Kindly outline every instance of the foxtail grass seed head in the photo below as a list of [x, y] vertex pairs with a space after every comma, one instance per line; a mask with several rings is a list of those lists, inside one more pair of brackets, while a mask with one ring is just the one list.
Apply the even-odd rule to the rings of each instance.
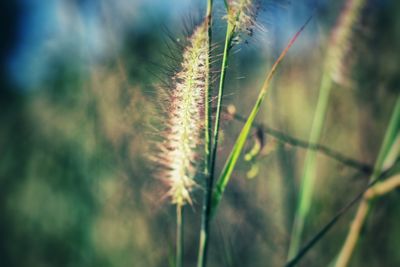
[[250, 36], [252, 35], [256, 23], [255, 20], [258, 8], [257, 9], [256, 5], [253, 0], [228, 0], [229, 5], [228, 14], [224, 17], [227, 19], [228, 23], [235, 27], [235, 36], [234, 40], [237, 44], [241, 39], [239, 35], [243, 33]]
[[197, 148], [200, 143], [201, 136], [203, 128], [204, 106], [204, 96], [208, 82], [209, 69], [208, 65], [209, 47], [207, 24], [203, 23], [195, 29], [193, 33], [188, 39], [188, 44], [184, 50], [180, 71], [176, 72], [172, 80], [173, 87], [169, 96], [168, 109], [167, 129], [164, 142], [161, 146], [161, 153], [160, 157], [164, 167], [162, 175], [166, 180], [169, 187], [168, 194], [171, 198], [172, 203], [181, 206], [191, 202], [190, 193], [196, 184], [194, 180], [196, 172], [196, 166]]
[[349, 62], [348, 57], [351, 51], [352, 36], [354, 32], [354, 27], [357, 23], [361, 14], [362, 9], [365, 4], [366, 0], [348, 0], [344, 8], [341, 13], [337, 24], [334, 29], [328, 49], [327, 68], [330, 74], [332, 79], [337, 83], [345, 85], [351, 83], [347, 77], [346, 73], [349, 68]]

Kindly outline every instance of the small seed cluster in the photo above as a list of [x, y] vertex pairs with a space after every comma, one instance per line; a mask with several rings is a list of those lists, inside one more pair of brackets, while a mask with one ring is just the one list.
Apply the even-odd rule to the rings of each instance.
[[235, 43], [240, 42], [240, 34], [246, 34], [252, 36], [255, 25], [255, 16], [256, 18], [258, 8], [256, 6], [253, 2], [253, 0], [230, 0], [229, 3], [229, 8], [228, 13], [225, 18], [227, 19], [229, 23], [235, 27]]

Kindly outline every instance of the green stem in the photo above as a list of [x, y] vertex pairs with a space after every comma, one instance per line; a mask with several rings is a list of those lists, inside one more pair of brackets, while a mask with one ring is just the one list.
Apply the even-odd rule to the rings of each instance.
[[225, 72], [227, 65], [227, 61], [229, 49], [233, 33], [233, 27], [229, 24], [228, 24], [225, 44], [222, 65], [220, 82], [218, 92], [218, 98], [215, 124], [213, 138], [213, 144], [211, 156], [209, 160], [208, 179], [207, 186], [204, 198], [206, 203], [203, 207], [203, 212], [202, 227], [200, 236], [200, 240], [199, 255], [197, 265], [199, 267], [205, 267], [208, 249], [209, 237], [209, 225], [211, 217], [211, 212], [212, 196], [214, 180], [214, 172], [216, 159], [216, 155], [218, 142], [221, 108], [223, 91], [225, 80]]
[[[205, 153], [205, 157], [204, 176], [207, 182], [206, 189], [204, 194], [203, 203], [203, 207], [201, 225], [199, 245], [197, 265], [198, 267], [202, 267], [206, 266], [207, 253], [208, 247], [209, 219], [208, 212], [208, 204], [212, 190], [213, 182], [210, 176], [210, 160], [211, 155], [210, 151], [211, 145], [211, 120], [210, 103], [211, 95], [210, 97], [211, 85], [210, 78], [208, 78], [206, 87], [205, 98]], [[211, 51], [212, 39], [212, 8], [213, 0], [207, 0], [207, 6], [206, 21], [208, 29], [209, 48], [209, 52]], [[207, 69], [210, 70], [210, 61], [209, 59], [210, 55], [208, 55], [207, 65], [208, 65]]]
[[213, 180], [215, 167], [217, 150], [218, 146], [219, 137], [220, 119], [222, 107], [222, 99], [225, 82], [226, 71], [228, 62], [228, 56], [234, 31], [234, 27], [229, 22], [228, 24], [224, 48], [222, 63], [221, 70], [221, 74], [220, 78], [218, 91], [217, 102], [216, 114], [214, 130], [213, 135], [213, 146], [211, 159], [210, 176]]
[[[306, 156], [301, 184], [299, 205], [295, 217], [291, 238], [289, 253], [289, 259], [297, 253], [300, 243], [305, 222], [310, 209], [314, 188], [316, 173], [316, 150], [308, 150]], [[330, 93], [332, 85], [332, 80], [328, 72], [325, 71], [321, 83], [317, 106], [316, 108], [309, 139], [309, 143], [318, 143], [324, 123], [326, 112], [328, 105]]]
[[[208, 79], [207, 78], [206, 84], [205, 101], [204, 99], [205, 107], [205, 127], [206, 131], [205, 132], [205, 177], [208, 178], [209, 174], [210, 157], [211, 141], [211, 113], [210, 106], [211, 92], [211, 88], [210, 75], [207, 75]], [[208, 29], [208, 33], [209, 47], [208, 51], [210, 53], [212, 46], [212, 10], [213, 0], [208, 0], [207, 9], [206, 21]], [[210, 74], [210, 55], [208, 55], [207, 62], [207, 69]]]
[[183, 251], [183, 209], [182, 205], [177, 205], [176, 208], [176, 218], [177, 222], [176, 237], [176, 243], [177, 241], [176, 250], [176, 267], [182, 267], [183, 265], [182, 261]]

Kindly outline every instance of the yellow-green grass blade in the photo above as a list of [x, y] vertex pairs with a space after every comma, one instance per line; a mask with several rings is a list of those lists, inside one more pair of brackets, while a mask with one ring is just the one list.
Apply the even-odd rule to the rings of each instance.
[[[395, 154], [395, 159], [399, 154], [399, 146], [394, 144], [398, 142], [400, 135], [399, 131], [400, 129], [400, 96], [398, 96], [390, 121], [383, 140], [377, 159], [375, 163], [374, 171], [370, 179], [371, 181], [382, 172], [384, 167], [389, 159], [389, 155]], [[391, 151], [395, 149], [398, 151]]]
[[[312, 150], [308, 150], [306, 154], [303, 173], [301, 181], [301, 186], [298, 206], [293, 226], [289, 251], [289, 257], [292, 257], [297, 251], [300, 244], [303, 228], [311, 206], [311, 202], [314, 188], [316, 173], [316, 159], [317, 153]], [[330, 93], [332, 85], [332, 80], [329, 74], [325, 71], [321, 83], [320, 91], [318, 99], [309, 140], [310, 143], [317, 143], [320, 137], [324, 122], [326, 111], [328, 106]]]

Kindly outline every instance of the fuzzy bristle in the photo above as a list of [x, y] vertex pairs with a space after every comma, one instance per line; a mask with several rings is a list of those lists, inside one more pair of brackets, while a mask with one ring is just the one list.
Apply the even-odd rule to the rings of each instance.
[[188, 39], [188, 44], [184, 50], [180, 71], [176, 73], [172, 79], [172, 88], [169, 96], [168, 105], [168, 109], [167, 130], [165, 134], [165, 141], [161, 146], [160, 162], [164, 165], [164, 170], [162, 174], [170, 188], [168, 194], [171, 198], [172, 203], [179, 205], [183, 205], [191, 202], [190, 194], [196, 184], [194, 180], [196, 172], [196, 166], [197, 148], [199, 144], [203, 128], [204, 106], [204, 96], [208, 80], [209, 69], [208, 71], [209, 42], [208, 37], [207, 24], [203, 23], [195, 29], [193, 33]]
[[236, 38], [239, 39], [238, 34], [244, 33], [248, 35], [252, 35], [254, 26], [255, 26], [256, 8], [253, 0], [230, 0], [229, 3], [229, 8], [227, 16], [225, 17], [231, 25], [235, 27]]

